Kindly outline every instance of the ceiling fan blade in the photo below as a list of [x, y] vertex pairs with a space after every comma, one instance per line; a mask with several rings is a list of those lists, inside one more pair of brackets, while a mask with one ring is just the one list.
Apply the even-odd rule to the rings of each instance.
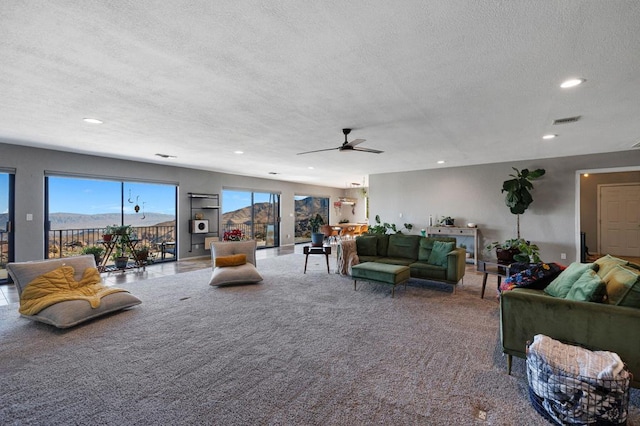
[[373, 149], [365, 148], [353, 148], [354, 151], [358, 151], [372, 153], [379, 154], [385, 152], [383, 151]]
[[343, 144], [343, 148], [345, 146], [349, 146], [354, 147], [359, 144], [366, 141], [365, 139], [356, 139], [352, 141], [345, 144]]
[[339, 149], [341, 148], [339, 147], [335, 148], [332, 148], [316, 150], [304, 152], [298, 153], [295, 155], [301, 155], [306, 154], [319, 152], [328, 151]]

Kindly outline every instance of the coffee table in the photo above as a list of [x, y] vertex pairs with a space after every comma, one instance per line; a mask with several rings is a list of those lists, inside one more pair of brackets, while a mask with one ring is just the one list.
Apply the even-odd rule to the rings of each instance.
[[499, 289], [501, 283], [502, 277], [506, 277], [510, 276], [511, 264], [500, 263], [496, 260], [486, 260], [478, 259], [477, 267], [477, 271], [484, 274], [482, 287], [481, 298], [483, 298], [485, 291], [488, 275], [493, 275], [497, 276], [497, 289]]

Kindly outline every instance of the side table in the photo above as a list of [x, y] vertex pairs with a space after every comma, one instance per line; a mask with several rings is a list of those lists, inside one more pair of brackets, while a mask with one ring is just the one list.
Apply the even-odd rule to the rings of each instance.
[[325, 255], [326, 259], [327, 268], [327, 272], [330, 273], [329, 262], [329, 256], [331, 253], [331, 246], [313, 247], [307, 246], [303, 246], [303, 253], [305, 256], [305, 260], [304, 273], [306, 274], [307, 265], [308, 259], [309, 254], [321, 254]]
[[496, 260], [483, 260], [479, 259], [477, 265], [477, 271], [483, 273], [483, 282], [482, 287], [481, 298], [485, 297], [484, 296], [487, 280], [488, 275], [497, 275], [497, 288], [499, 289], [501, 283], [502, 277], [507, 277], [511, 275], [510, 272], [511, 264], [504, 264], [500, 263]]

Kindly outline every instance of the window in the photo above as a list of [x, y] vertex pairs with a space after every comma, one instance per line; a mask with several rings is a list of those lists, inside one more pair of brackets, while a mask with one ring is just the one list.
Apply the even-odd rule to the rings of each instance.
[[311, 227], [309, 220], [317, 214], [319, 214], [323, 219], [324, 224], [329, 224], [329, 197], [318, 197], [303, 195], [297, 195], [294, 197], [295, 211], [295, 243], [303, 243], [311, 241]]
[[280, 199], [280, 193], [256, 192], [241, 190], [223, 189], [222, 194], [222, 214], [221, 218], [222, 236], [227, 232], [238, 229], [241, 231], [244, 239], [256, 239], [258, 248], [279, 247]]
[[[67, 257], [81, 254], [85, 247], [99, 245], [106, 227], [110, 225], [131, 225], [135, 231], [139, 247], [148, 246], [154, 260], [175, 260], [176, 222], [176, 185], [144, 182], [129, 182], [101, 179], [60, 176], [46, 176], [46, 218], [45, 235], [47, 251], [45, 257]], [[166, 247], [172, 248], [170, 253], [165, 252]]]
[[0, 171], [0, 283], [4, 283], [8, 281], [8, 277], [6, 269], [6, 264], [13, 260], [13, 243], [14, 239], [12, 230], [13, 216], [14, 177], [14, 174]]

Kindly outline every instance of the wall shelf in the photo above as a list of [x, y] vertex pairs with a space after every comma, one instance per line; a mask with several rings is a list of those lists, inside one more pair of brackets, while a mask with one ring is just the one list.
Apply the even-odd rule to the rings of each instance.
[[210, 249], [205, 242], [214, 240], [219, 237], [219, 220], [220, 199], [219, 194], [195, 193], [188, 192], [188, 196], [190, 203], [190, 209], [189, 230], [191, 238], [189, 252], [192, 252], [195, 247], [201, 244], [205, 250]]

